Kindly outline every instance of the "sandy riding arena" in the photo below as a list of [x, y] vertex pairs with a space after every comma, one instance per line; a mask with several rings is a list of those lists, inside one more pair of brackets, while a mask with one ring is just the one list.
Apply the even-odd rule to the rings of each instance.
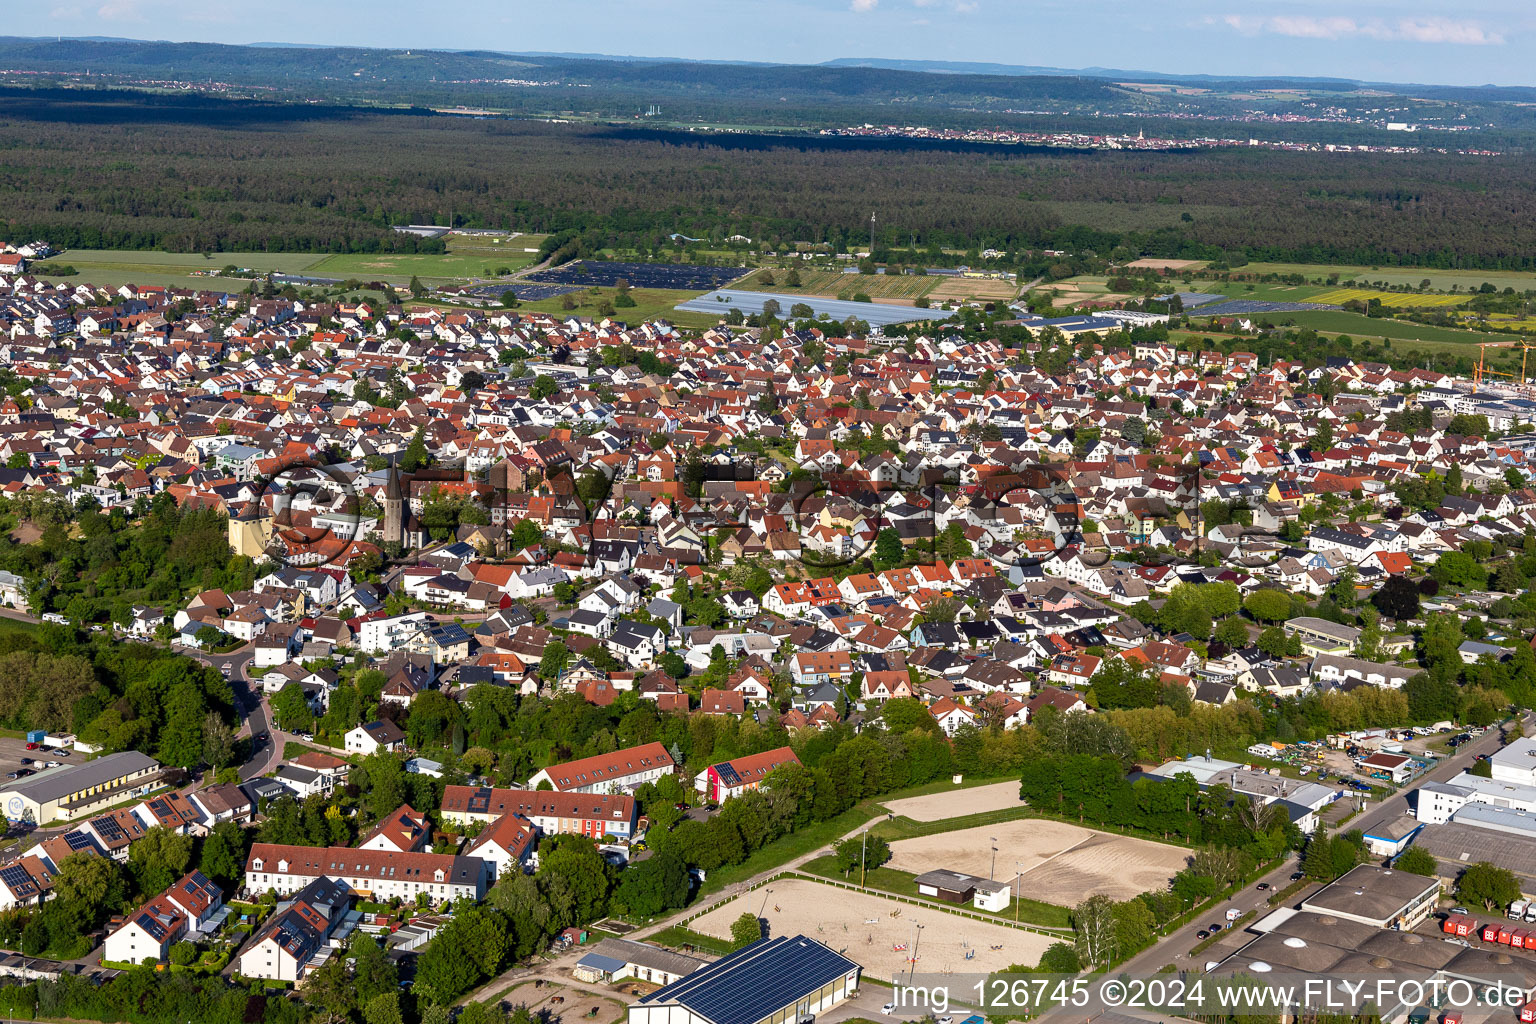
[[890, 867], [917, 874], [941, 868], [987, 877], [992, 866], [992, 836], [997, 838], [996, 872], [999, 879], [1011, 879], [1017, 870], [1022, 876], [1020, 892], [1034, 899], [1064, 906], [1074, 906], [1088, 895], [1103, 893], [1122, 901], [1145, 891], [1165, 888], [1172, 876], [1186, 865], [1189, 853], [1181, 848], [1105, 833], [1046, 819], [1024, 819], [1011, 822], [893, 842]]
[[1014, 807], [1024, 806], [1019, 794], [1020, 788], [1018, 782], [1006, 782], [890, 801], [884, 805], [891, 813], [918, 821], [933, 821]]
[[729, 938], [731, 925], [744, 911], [766, 919], [770, 936], [802, 934], [822, 942], [859, 963], [867, 971], [885, 979], [911, 966], [908, 960], [916, 925], [922, 925], [918, 948], [917, 973], [979, 973], [995, 971], [1017, 963], [1033, 965], [1055, 938], [989, 923], [938, 910], [806, 880], [783, 878], [731, 900], [689, 923], [690, 929], [719, 938]]

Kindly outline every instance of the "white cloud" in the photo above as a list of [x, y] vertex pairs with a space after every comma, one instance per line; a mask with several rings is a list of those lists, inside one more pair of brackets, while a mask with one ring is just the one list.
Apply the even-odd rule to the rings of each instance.
[[116, 21], [142, 21], [143, 19], [136, 0], [107, 0], [97, 10], [97, 16], [103, 20]]
[[850, 9], [856, 13], [867, 13], [876, 9], [880, 0], [851, 0]]
[[1475, 22], [1435, 16], [1387, 21], [1380, 19], [1359, 20], [1345, 16], [1278, 15], [1265, 17], [1226, 15], [1220, 22], [1246, 35], [1271, 34], [1299, 38], [1333, 40], [1362, 37], [1385, 41], [1405, 41], [1427, 43], [1451, 43], [1465, 45], [1499, 45], [1505, 42], [1504, 36]]

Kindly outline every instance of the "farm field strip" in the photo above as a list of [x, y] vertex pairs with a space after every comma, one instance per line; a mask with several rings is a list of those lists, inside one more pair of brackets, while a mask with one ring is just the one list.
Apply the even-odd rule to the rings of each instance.
[[1403, 293], [1357, 288], [1338, 288], [1312, 297], [1311, 302], [1340, 305], [1349, 301], [1367, 301], [1375, 299], [1385, 306], [1412, 307], [1432, 307], [1460, 305], [1468, 300], [1468, 295], [1425, 294]]

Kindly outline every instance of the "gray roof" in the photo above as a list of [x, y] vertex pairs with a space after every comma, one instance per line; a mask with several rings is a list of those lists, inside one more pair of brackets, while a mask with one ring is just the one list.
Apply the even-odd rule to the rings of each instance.
[[804, 935], [760, 940], [640, 999], [640, 1005], [678, 1005], [710, 1024], [753, 1024], [785, 1008], [793, 1008], [798, 1000], [859, 969], [856, 963]]
[[621, 965], [632, 964], [675, 975], [685, 976], [706, 965], [704, 960], [644, 943], [625, 939], [610, 938], [602, 940], [593, 947], [588, 955], [616, 961]]
[[61, 799], [79, 791], [105, 785], [123, 776], [159, 768], [160, 762], [138, 751], [130, 750], [104, 756], [78, 765], [70, 765], [29, 778], [9, 783], [0, 788], [0, 792], [20, 795], [40, 804]]
[[1355, 868], [1302, 903], [1302, 909], [1377, 922], [1388, 921], [1414, 904], [1431, 889], [1438, 892], [1438, 880], [1405, 872], [1397, 872], [1367, 864]]

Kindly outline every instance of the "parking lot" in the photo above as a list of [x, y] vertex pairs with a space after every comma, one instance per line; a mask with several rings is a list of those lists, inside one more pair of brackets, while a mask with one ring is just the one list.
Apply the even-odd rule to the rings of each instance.
[[719, 287], [748, 273], [747, 267], [720, 267], [685, 264], [663, 264], [581, 260], [558, 267], [527, 274], [524, 280], [544, 283], [586, 286], [614, 287], [621, 278], [634, 288], [700, 291]]
[[61, 764], [82, 760], [81, 755], [73, 753], [66, 754], [62, 751], [52, 754], [45, 754], [42, 749], [28, 751], [25, 739], [0, 736], [0, 785], [14, 780], [10, 778], [11, 773], [32, 772], [42, 769], [47, 761], [56, 761]]

